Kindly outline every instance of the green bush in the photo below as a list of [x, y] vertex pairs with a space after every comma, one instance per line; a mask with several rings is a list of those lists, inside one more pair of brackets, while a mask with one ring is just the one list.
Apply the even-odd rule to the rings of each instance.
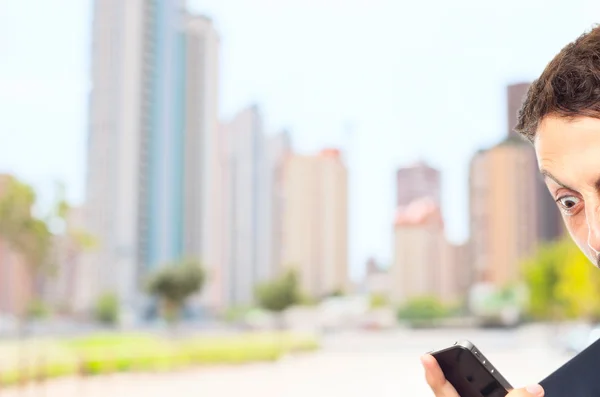
[[31, 319], [42, 319], [48, 317], [50, 313], [50, 311], [48, 307], [43, 301], [39, 299], [35, 299], [28, 305], [27, 310], [27, 317]]
[[201, 292], [206, 280], [206, 272], [197, 260], [187, 259], [178, 262], [166, 264], [149, 277], [146, 288], [151, 295], [159, 299], [161, 314], [165, 320], [172, 324], [177, 323], [180, 319], [181, 312], [188, 299], [193, 295]]
[[98, 300], [95, 307], [94, 314], [95, 319], [99, 322], [106, 325], [114, 325], [118, 322], [119, 318], [119, 301], [116, 295], [111, 293], [108, 293], [101, 296]]
[[448, 311], [442, 303], [436, 297], [417, 297], [408, 301], [398, 309], [397, 314], [398, 319], [402, 321], [402, 320], [417, 324], [418, 323], [427, 323], [448, 316]]
[[223, 314], [223, 319], [226, 321], [231, 322], [235, 322], [240, 321], [244, 319], [246, 315], [254, 309], [250, 307], [234, 307], [227, 309]]
[[388, 297], [383, 294], [372, 294], [370, 297], [370, 308], [372, 309], [376, 309], [380, 308], [385, 307], [389, 304]]
[[309, 295], [305, 293], [301, 293], [299, 299], [300, 300], [296, 303], [300, 306], [307, 307], [315, 307], [319, 305], [319, 299], [316, 298]]
[[[16, 369], [13, 369], [0, 373], [0, 386], [4, 386], [18, 384], [21, 378], [21, 376], [26, 375], [26, 372], [25, 374], [20, 371]], [[30, 380], [27, 378], [28, 379], [23, 379], [26, 381]]]
[[[0, 370], [0, 387], [15, 384], [22, 380], [26, 382], [34, 380], [37, 375], [46, 378], [72, 375], [78, 373], [85, 375], [95, 375], [131, 371], [167, 371], [188, 366], [199, 365], [238, 364], [261, 361], [274, 361], [288, 352], [299, 351], [311, 351], [318, 348], [318, 342], [314, 337], [288, 334], [268, 334], [220, 337], [201, 337], [175, 341], [152, 336], [131, 334], [102, 334], [62, 341], [49, 342], [42, 346], [36, 346], [28, 351], [45, 352], [44, 361], [21, 370], [15, 355], [13, 367], [3, 366]], [[0, 357], [6, 357], [8, 352], [13, 355], [14, 345], [0, 345]], [[33, 357], [28, 357], [27, 362], [34, 363]]]
[[328, 293], [328, 297], [343, 297], [346, 295], [343, 289], [339, 288], [337, 289], [336, 289], [329, 294]]
[[59, 363], [61, 362], [55, 363], [51, 363], [42, 367], [43, 375], [47, 378], [57, 378], [74, 374], [78, 368], [76, 362], [72, 361], [71, 362]]
[[299, 288], [299, 276], [295, 270], [291, 269], [278, 278], [269, 282], [264, 283], [257, 286], [255, 292], [256, 299], [260, 307], [271, 312], [281, 313], [290, 307], [297, 304], [301, 301], [302, 294]]

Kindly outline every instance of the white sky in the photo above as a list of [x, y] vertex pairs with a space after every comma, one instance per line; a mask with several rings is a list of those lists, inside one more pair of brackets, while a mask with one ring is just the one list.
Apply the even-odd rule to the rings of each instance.
[[[313, 151], [332, 144], [347, 150], [351, 181], [351, 255], [353, 274], [360, 274], [366, 257], [373, 255], [387, 263], [391, 259], [392, 222], [395, 196], [394, 169], [422, 157], [443, 171], [443, 206], [449, 237], [456, 242], [467, 238], [467, 165], [473, 152], [502, 138], [506, 131], [505, 84], [535, 78], [560, 48], [600, 20], [600, 4], [592, 0], [507, 0], [487, 3], [477, 0], [434, 1], [366, 0], [189, 0], [191, 10], [208, 14], [214, 19], [222, 37], [221, 114], [226, 118], [253, 101], [260, 103], [271, 133], [285, 126], [292, 131], [295, 147], [301, 151]], [[0, 0], [0, 171], [13, 172], [35, 185], [46, 198], [55, 179], [66, 182], [72, 200], [81, 201], [83, 193], [91, 12], [91, 0]], [[344, 132], [346, 125], [354, 125], [351, 139]]]

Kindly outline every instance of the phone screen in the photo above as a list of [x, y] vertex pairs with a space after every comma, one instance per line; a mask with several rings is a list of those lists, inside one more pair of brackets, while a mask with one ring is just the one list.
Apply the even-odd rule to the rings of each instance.
[[509, 393], [470, 351], [457, 346], [442, 352], [436, 353], [434, 356], [438, 362], [448, 381], [453, 384], [458, 393], [462, 397], [504, 397]]

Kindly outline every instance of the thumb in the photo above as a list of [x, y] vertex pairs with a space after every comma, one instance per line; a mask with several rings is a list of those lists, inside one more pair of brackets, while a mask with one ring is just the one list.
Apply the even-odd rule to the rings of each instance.
[[540, 385], [536, 384], [537, 385], [531, 385], [525, 388], [512, 390], [506, 397], [544, 397], [544, 390]]

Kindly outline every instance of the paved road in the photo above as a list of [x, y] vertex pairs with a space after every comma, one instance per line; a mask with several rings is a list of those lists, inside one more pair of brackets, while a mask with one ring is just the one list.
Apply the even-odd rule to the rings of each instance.
[[521, 385], [539, 380], [566, 361], [568, 357], [548, 347], [550, 342], [548, 329], [530, 328], [510, 332], [471, 330], [394, 331], [381, 333], [361, 334], [352, 333], [325, 337], [323, 350], [314, 354], [286, 358], [275, 364], [258, 364], [249, 366], [201, 369], [158, 375], [143, 374], [116, 375], [82, 381], [70, 379], [56, 381], [41, 389], [0, 392], [0, 397], [34, 396], [53, 397], [104, 397], [109, 396], [172, 397], [203, 396], [236, 397], [241, 396], [280, 397], [322, 397], [340, 396], [349, 397], [371, 395], [379, 397], [425, 397], [430, 395], [425, 385], [418, 358], [423, 352], [442, 347], [459, 339], [467, 338], [474, 342], [514, 385]]

